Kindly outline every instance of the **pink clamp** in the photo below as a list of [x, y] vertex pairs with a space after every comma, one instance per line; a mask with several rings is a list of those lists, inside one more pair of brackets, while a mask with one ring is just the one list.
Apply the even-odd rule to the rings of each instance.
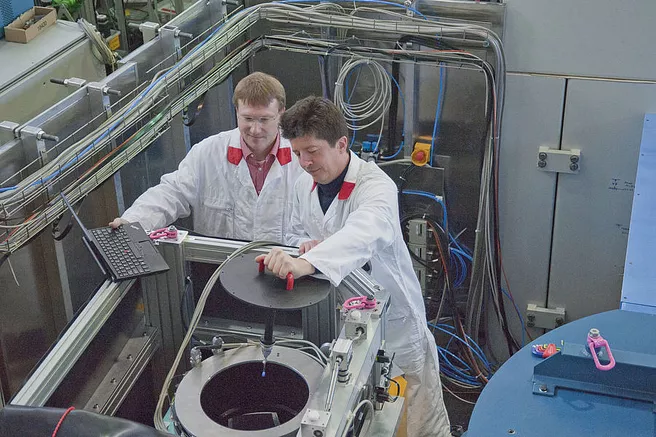
[[[293, 289], [294, 285], [294, 278], [293, 273], [289, 272], [286, 277], [286, 282], [287, 280], [286, 286], [286, 290], [290, 291], [291, 290]], [[264, 261], [262, 260], [260, 261], [259, 262], [259, 267], [258, 269], [260, 273], [264, 273], [265, 269]]]
[[178, 233], [177, 229], [173, 225], [165, 228], [161, 228], [150, 232], [149, 235], [150, 239], [154, 240], [159, 239], [177, 239]]
[[376, 307], [377, 302], [375, 298], [368, 299], [367, 297], [363, 296], [358, 296], [347, 299], [343, 304], [343, 308], [348, 310], [363, 309], [372, 309]]
[[[598, 329], [592, 328], [589, 332], [587, 338], [587, 343], [594, 361], [597, 369], [603, 371], [607, 371], [611, 369], [615, 366], [615, 360], [613, 356], [608, 343], [600, 334]], [[598, 349], [605, 348], [610, 362], [606, 365], [602, 365], [599, 361], [596, 351], [597, 347]]]

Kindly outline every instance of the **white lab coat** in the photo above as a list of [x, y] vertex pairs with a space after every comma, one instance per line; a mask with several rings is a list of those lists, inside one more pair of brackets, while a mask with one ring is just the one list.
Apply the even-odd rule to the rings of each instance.
[[281, 138], [277, 156], [270, 169], [258, 197], [246, 162], [242, 157], [239, 129], [235, 129], [209, 137], [192, 147], [176, 171], [162, 176], [160, 184], [149, 189], [138, 198], [122, 217], [130, 222], [137, 221], [146, 229], [157, 229], [172, 223], [179, 218], [189, 217], [193, 210], [194, 230], [202, 235], [247, 240], [264, 240], [281, 242], [290, 225], [294, 182], [303, 172], [296, 156], [292, 153], [289, 141]]
[[404, 371], [408, 384], [405, 392], [408, 409], [408, 437], [450, 437], [449, 421], [443, 401], [435, 341], [427, 327], [424, 306], [420, 286], [412, 266], [412, 262], [401, 232], [396, 185], [376, 164], [365, 162], [352, 153], [349, 167], [340, 191], [324, 215], [312, 177], [306, 173], [298, 179], [295, 188], [294, 209], [292, 219], [292, 233], [286, 236], [286, 244], [299, 245], [304, 241], [312, 239], [323, 240], [320, 244], [301, 256], [328, 277], [335, 287], [352, 271], [370, 261], [372, 278], [392, 293], [386, 333], [386, 350], [396, 354], [395, 363]]

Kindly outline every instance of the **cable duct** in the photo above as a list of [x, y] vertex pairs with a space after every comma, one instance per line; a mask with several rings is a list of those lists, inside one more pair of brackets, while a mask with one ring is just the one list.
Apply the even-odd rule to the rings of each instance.
[[[391, 6], [373, 8], [366, 6], [376, 1], [348, 2], [349, 10], [335, 3], [303, 5], [303, 0], [293, 3], [265, 3], [241, 10], [228, 17], [206, 36], [196, 38], [181, 49], [188, 53], [173, 66], [158, 73], [152, 81], [143, 85], [120, 101], [121, 108], [97, 128], [55, 156], [45, 166], [36, 160], [0, 185], [0, 231], [0, 253], [9, 254], [19, 249], [59, 217], [66, 208], [57, 195], [63, 191], [73, 204], [99, 186], [150, 145], [168, 129], [172, 119], [213, 87], [227, 79], [233, 71], [260, 50], [283, 50], [309, 54], [340, 56], [353, 67], [369, 59], [390, 62], [427, 63], [455, 68], [471, 68], [484, 72], [492, 104], [487, 111], [490, 120], [489, 133], [484, 150], [478, 216], [467, 312], [465, 319], [466, 331], [476, 338], [485, 289], [500, 290], [500, 264], [497, 258], [498, 248], [496, 206], [496, 170], [505, 87], [505, 59], [500, 39], [493, 31], [478, 25], [423, 17], [420, 13], [413, 16], [391, 10], [403, 5], [383, 2]], [[343, 45], [331, 40], [299, 37], [308, 29], [329, 34], [328, 29], [341, 36], [349, 31], [370, 32], [394, 42], [406, 36], [443, 41], [457, 47], [489, 48], [494, 52], [494, 66], [464, 50], [434, 51], [414, 51], [401, 48], [387, 49], [357, 45]], [[247, 32], [257, 23], [261, 21], [280, 24], [298, 32], [290, 35], [263, 35], [240, 46], [219, 60], [210, 71], [192, 81], [190, 77], [211, 59], [242, 41]], [[390, 102], [389, 80], [381, 70], [377, 76], [388, 95], [379, 105], [383, 113], [387, 112]], [[170, 98], [167, 90], [173, 87], [182, 89], [176, 97]], [[29, 206], [35, 211], [25, 219], [21, 218]], [[343, 95], [338, 85], [335, 90], [336, 97]], [[122, 135], [132, 133], [127, 140], [121, 142]], [[359, 16], [359, 12], [367, 12], [369, 16]]]

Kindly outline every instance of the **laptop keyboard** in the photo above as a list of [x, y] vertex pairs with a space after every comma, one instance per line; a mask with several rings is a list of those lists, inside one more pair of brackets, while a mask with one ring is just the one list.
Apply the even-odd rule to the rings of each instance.
[[133, 251], [130, 245], [131, 241], [124, 229], [119, 227], [118, 229], [102, 228], [92, 229], [91, 232], [114, 269], [118, 274], [117, 279], [126, 278], [146, 274], [151, 270], [145, 262], [141, 253]]

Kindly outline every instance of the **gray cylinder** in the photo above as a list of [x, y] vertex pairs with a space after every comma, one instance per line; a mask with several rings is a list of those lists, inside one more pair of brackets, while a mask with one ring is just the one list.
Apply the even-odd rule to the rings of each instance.
[[290, 348], [274, 346], [267, 362], [266, 375], [262, 377], [262, 353], [260, 347], [248, 347], [230, 350], [207, 359], [187, 373], [177, 388], [173, 410], [175, 420], [187, 435], [195, 437], [258, 437], [284, 437], [296, 435], [310, 398], [321, 379], [324, 369], [319, 363], [303, 352]]

